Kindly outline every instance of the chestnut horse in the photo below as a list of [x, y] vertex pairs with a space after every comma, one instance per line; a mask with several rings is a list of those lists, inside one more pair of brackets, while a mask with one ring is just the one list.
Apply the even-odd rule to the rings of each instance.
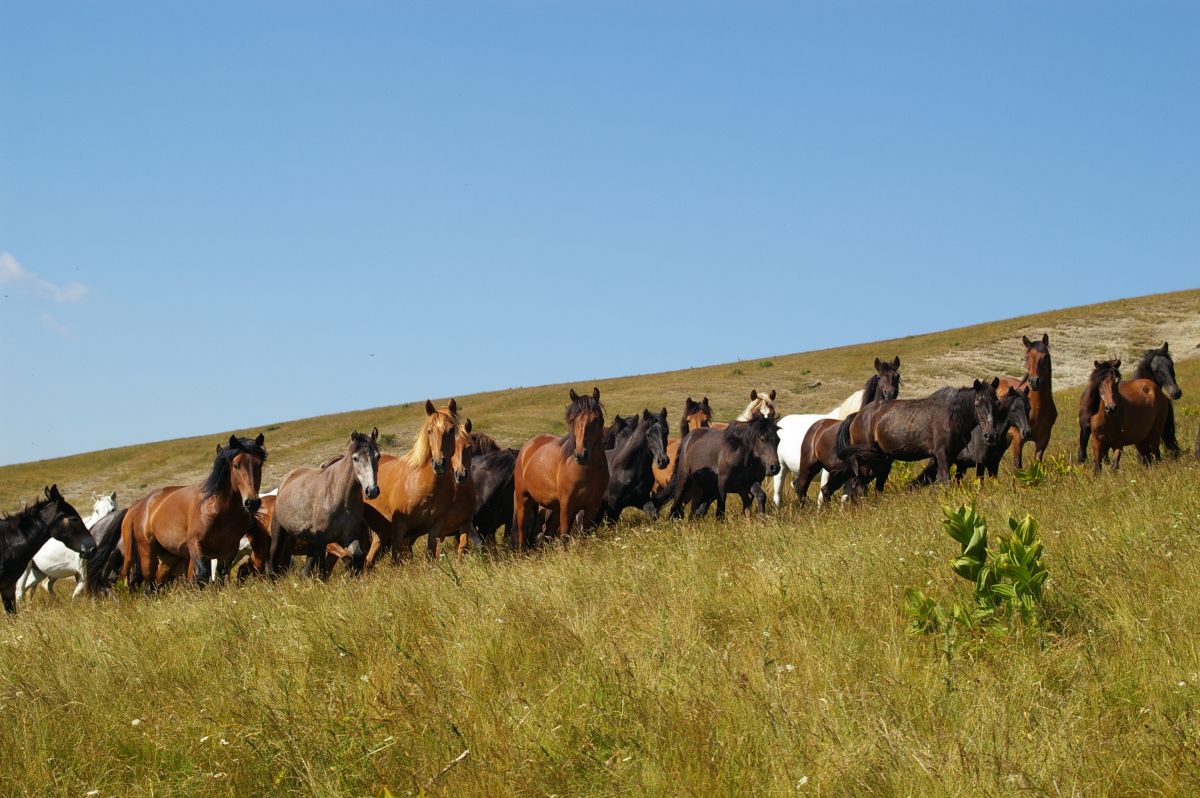
[[591, 395], [580, 396], [572, 388], [565, 416], [568, 434], [562, 437], [548, 434], [534, 436], [520, 449], [514, 467], [514, 499], [517, 548], [524, 549], [527, 537], [532, 541], [540, 506], [558, 514], [560, 536], [566, 537], [576, 524], [583, 530], [591, 528], [603, 501], [609, 478], [609, 469], [603, 446], [604, 413], [598, 387]]
[[700, 402], [694, 402], [690, 396], [685, 400], [685, 408], [680, 423], [680, 436], [676, 438], [668, 438], [666, 448], [667, 466], [660, 468], [656, 463], [653, 468], [654, 484], [653, 492], [656, 496], [669, 484], [675, 465], [680, 444], [690, 431], [709, 427], [713, 416], [708, 397], [704, 397]]
[[1094, 370], [1089, 380], [1089, 390], [1096, 391], [1098, 408], [1090, 420], [1093, 454], [1095, 458], [1094, 471], [1098, 473], [1109, 450], [1113, 448], [1112, 469], [1118, 469], [1120, 461], [1122, 446], [1135, 445], [1143, 464], [1161, 458], [1160, 444], [1170, 402], [1153, 379], [1135, 379], [1123, 382], [1119, 370], [1121, 360], [1094, 362]]
[[1023, 468], [1023, 446], [1026, 440], [1032, 440], [1034, 444], [1034, 455], [1037, 460], [1043, 460], [1057, 416], [1057, 411], [1053, 397], [1051, 356], [1048, 347], [1048, 334], [1043, 334], [1041, 341], [1031, 341], [1026, 335], [1021, 338], [1026, 351], [1026, 375], [1019, 380], [1011, 377], [1002, 377], [998, 393], [1002, 395], [1008, 390], [1021, 391], [1024, 384], [1028, 385], [1028, 421], [1033, 438], [1025, 438], [1015, 426], [1010, 431], [1011, 447], [1014, 468]]
[[435, 557], [437, 543], [444, 533], [443, 520], [455, 500], [455, 483], [467, 482], [469, 474], [461, 456], [470, 445], [469, 435], [458, 422], [456, 401], [452, 398], [446, 407], [438, 409], [427, 399], [425, 417], [411, 450], [404, 457], [380, 456], [377, 478], [380, 495], [365, 502], [364, 518], [376, 538], [372, 542], [366, 562], [372, 565], [381, 551], [389, 550], [393, 561], [411, 555], [413, 542], [427, 534], [427, 554]]
[[292, 537], [304, 539], [309, 552], [305, 575], [317, 572], [322, 579], [330, 577], [325, 550], [328, 543], [337, 543], [353, 553], [352, 571], [360, 571], [366, 552], [362, 539], [364, 498], [371, 499], [378, 497], [377, 474], [380, 455], [377, 443], [379, 431], [376, 427], [370, 435], [352, 431], [346, 452], [319, 468], [299, 467], [285, 475], [279, 487], [271, 523], [270, 571], [279, 571], [286, 557], [289, 562], [293, 552]]
[[263, 434], [252, 440], [231, 435], [227, 446], [218, 445], [210, 475], [200, 484], [160, 488], [132, 505], [122, 521], [121, 541], [124, 557], [120, 576], [129, 581], [135, 549], [146, 593], [168, 581], [185, 566], [188, 580], [195, 583], [197, 565], [204, 558], [219, 559], [222, 577], [237, 553], [241, 539], [250, 529], [253, 515], [261, 504], [259, 494], [263, 462], [267, 457]]
[[[1179, 399], [1183, 394], [1176, 380], [1173, 360], [1169, 352], [1168, 342], [1164, 342], [1161, 348], [1153, 348], [1145, 351], [1135, 370], [1134, 379], [1151, 379], [1169, 399]], [[1079, 423], [1080, 429], [1078, 455], [1078, 462], [1082, 463], [1087, 461], [1087, 446], [1091, 431], [1091, 419], [1099, 410], [1099, 396], [1096, 385], [1090, 380], [1097, 377], [1098, 372], [1094, 370], [1079, 401]], [[1162, 443], [1172, 455], [1177, 457], [1181, 452], [1176, 436], [1173, 406], [1168, 400], [1167, 414], [1162, 433]]]

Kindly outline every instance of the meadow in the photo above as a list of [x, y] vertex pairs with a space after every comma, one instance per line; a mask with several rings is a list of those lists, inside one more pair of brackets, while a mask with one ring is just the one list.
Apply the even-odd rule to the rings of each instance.
[[[974, 377], [1021, 370], [1021, 334], [1050, 333], [1059, 414], [1043, 481], [1016, 479], [1006, 459], [998, 480], [922, 490], [902, 488], [912, 468], [897, 468], [886, 492], [842, 508], [798, 507], [793, 493], [766, 518], [650, 523], [633, 510], [594, 536], [527, 556], [384, 564], [362, 579], [285, 580], [198, 590], [179, 586], [148, 602], [126, 596], [95, 602], [38, 596], [1, 628], [0, 795], [559, 795], [1200, 795], [1200, 466], [1193, 454], [1200, 411], [1200, 290], [1072, 309], [892, 341], [599, 382], [610, 414], [666, 404], [674, 423], [684, 397], [708, 395], [723, 419], [739, 412], [751, 387], [778, 389], [781, 412], [824, 411], [861, 385], [875, 356], [901, 355], [905, 397]], [[901, 606], [910, 586], [949, 600], [969, 597], [969, 586], [949, 569], [958, 548], [941, 528], [941, 507], [974, 503], [998, 535], [1012, 514], [1038, 520], [1049, 575], [1039, 624], [1012, 622], [941, 634], [913, 634]], [[1074, 465], [1076, 386], [1095, 358], [1133, 355], [1165, 339], [1171, 342], [1184, 395], [1175, 407], [1184, 457], [1145, 468], [1129, 456], [1118, 473]], [[126, 505], [148, 487], [202, 477], [222, 431], [205, 438], [158, 443], [0, 469], [6, 508], [55, 480], [70, 498], [115, 488]], [[377, 425], [405, 449], [423, 403], [271, 425], [266, 486], [293, 465], [336, 453], [351, 428]], [[513, 445], [536, 431], [561, 431], [566, 385], [458, 397], [477, 428]]]

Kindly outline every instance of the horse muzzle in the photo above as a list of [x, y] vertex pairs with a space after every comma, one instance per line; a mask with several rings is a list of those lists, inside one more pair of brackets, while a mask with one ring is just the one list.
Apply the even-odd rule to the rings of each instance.
[[465, 469], [463, 470], [457, 470], [454, 472], [454, 476], [456, 484], [462, 484], [466, 482], [468, 478], [468, 473]]
[[1116, 405], [1110, 406], [1104, 406], [1104, 411], [1105, 415], [1111, 415], [1116, 412]]
[[244, 500], [244, 506], [248, 513], [252, 514], [256, 513], [261, 506], [261, 499], [257, 497]]
[[364, 490], [364, 494], [367, 499], [374, 499], [378, 497], [380, 493], [380, 489], [376, 486], [372, 486]]
[[1040, 377], [1036, 376], [1031, 376], [1028, 380], [1029, 387], [1033, 390], [1039, 390], [1041, 385], [1041, 381]]
[[983, 436], [985, 444], [989, 446], [993, 446], [997, 443], [999, 439], [999, 435], [993, 432], [994, 433], [988, 433]]
[[89, 543], [85, 543], [80, 547], [79, 554], [82, 559], [86, 560], [95, 554], [97, 547], [93, 541]]
[[433, 460], [431, 463], [432, 470], [435, 475], [441, 475], [445, 473], [446, 469], [446, 462], [444, 458], [440, 460]]
[[767, 467], [767, 476], [774, 476], [780, 472], [780, 466], [777, 464], [773, 464]]
[[589, 453], [586, 449], [581, 452], [577, 452], [574, 456], [575, 460], [578, 464], [583, 465], [587, 463], [589, 459]]
[[665, 457], [661, 457], [656, 460], [656, 464], [659, 469], [664, 469], [668, 467], [670, 463], [669, 458]]
[[1182, 390], [1178, 386], [1174, 386], [1168, 393], [1171, 399], [1176, 400], [1181, 398], [1183, 394]]

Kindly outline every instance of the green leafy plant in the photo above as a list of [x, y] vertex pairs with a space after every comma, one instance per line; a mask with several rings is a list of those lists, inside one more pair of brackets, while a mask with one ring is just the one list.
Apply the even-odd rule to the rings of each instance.
[[989, 550], [987, 522], [972, 505], [964, 505], [955, 510], [943, 506], [943, 528], [960, 545], [960, 554], [949, 563], [955, 574], [973, 584], [973, 595], [970, 603], [954, 602], [946, 606], [915, 588], [906, 589], [903, 608], [910, 621], [910, 633], [929, 633], [957, 626], [970, 630], [990, 622], [1005, 622], [1017, 617], [1028, 626], [1040, 627], [1039, 608], [1048, 571], [1042, 563], [1043, 544], [1037, 534], [1038, 524], [1028, 513], [1020, 520], [1009, 517], [1009, 534], [1000, 539], [994, 551]]
[[1027, 468], [1020, 468], [1015, 470], [1015, 477], [1019, 484], [1025, 487], [1039, 487], [1045, 483], [1049, 473], [1047, 468], [1039, 460], [1032, 460]]
[[773, 362], [769, 360], [763, 360], [758, 363], [759, 368], [765, 369], [773, 367]]
[[730, 371], [730, 376], [743, 376], [744, 372], [739, 368], [735, 368]]

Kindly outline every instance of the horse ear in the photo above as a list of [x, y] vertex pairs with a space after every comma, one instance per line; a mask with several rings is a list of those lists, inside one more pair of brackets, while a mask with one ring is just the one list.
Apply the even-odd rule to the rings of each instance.
[[750, 396], [751, 401], [758, 399], [757, 389], [752, 389]]
[[256, 436], [255, 442], [258, 446], [262, 447], [265, 441], [265, 435], [261, 431], [257, 437]]
[[1095, 360], [1094, 363], [1094, 368], [1100, 368], [1102, 364], [1099, 360]]
[[1000, 382], [998, 377], [994, 377], [990, 384], [991, 390], [996, 391], [998, 387]]
[[1027, 382], [1022, 388], [1022, 392], [1025, 397], [1028, 398], [1031, 389]]
[[709, 407], [709, 400], [707, 396], [704, 396], [701, 403], [705, 408]]
[[351, 434], [350, 438], [352, 441], [355, 440], [359, 437], [359, 432], [355, 429], [354, 429]]
[[47, 485], [44, 489], [44, 494], [47, 499], [51, 498], [51, 488]]
[[771, 389], [769, 393], [769, 399], [773, 402], [776, 398], [776, 391], [775, 389]]
[[457, 415], [458, 406], [456, 401], [454, 398], [450, 398], [448, 405], [448, 409], [452, 415]]
[[882, 364], [881, 360], [879, 358], [875, 358], [874, 363], [874, 367], [877, 371], [881, 368]]
[[218, 443], [217, 445], [216, 443], [216, 454], [220, 454], [223, 448], [222, 444]]
[[1168, 352], [1168, 342], [1166, 341], [1165, 340], [1161, 348], [1164, 354]]
[[600, 399], [600, 390], [598, 387], [594, 387], [593, 391], [592, 396], [594, 400], [599, 401]]
[[1119, 368], [1121, 365], [1121, 359], [1116, 359], [1113, 364], [1115, 368]]
[[116, 491], [114, 491], [110, 494], [109, 498], [115, 503], [117, 499], [117, 495]]
[[650, 420], [651, 416], [650, 411], [646, 408], [644, 408], [642, 416], [642, 420]]
[[371, 438], [373, 441], [377, 441], [379, 435], [379, 431], [376, 425], [373, 429], [371, 434]]
[[427, 415], [434, 415], [436, 411], [435, 407], [431, 401], [427, 399], [425, 406], [426, 411]]
[[1022, 341], [1023, 345], [1028, 349], [1032, 347], [1033, 344], [1027, 336], [1023, 336]]
[[1042, 342], [1044, 345], [1048, 345], [1049, 341], [1048, 333], [1044, 333], [1042, 338]]
[[661, 409], [660, 414], [661, 418], [665, 421], [666, 420], [668, 415], [667, 409], [665, 406]]
[[238, 440], [236, 435], [231, 434], [228, 445], [231, 447], [236, 447], [238, 444]]
[[984, 387], [983, 383], [979, 380], [975, 378], [973, 385], [973, 389], [976, 391], [981, 391]]
[[572, 388], [569, 392], [569, 397], [572, 402], [576, 401], [579, 397], [575, 390]]
[[893, 369], [900, 369], [900, 360], [899, 356], [895, 356], [892, 362]]
[[464, 427], [466, 432], [469, 434], [472, 432], [472, 424], [471, 419], [468, 418], [465, 423]]

